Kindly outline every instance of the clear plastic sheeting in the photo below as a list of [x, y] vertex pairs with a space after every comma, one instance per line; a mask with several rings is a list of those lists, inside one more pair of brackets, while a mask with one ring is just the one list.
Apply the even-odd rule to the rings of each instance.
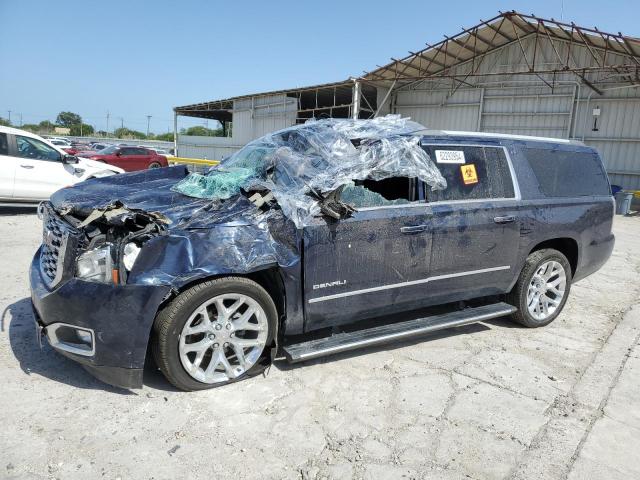
[[[342, 119], [311, 120], [304, 124], [278, 131], [255, 140], [211, 170], [204, 179], [193, 173], [176, 185], [173, 190], [193, 197], [215, 199], [229, 198], [230, 192], [270, 190], [284, 213], [299, 229], [322, 212], [321, 202], [335, 191], [341, 187], [352, 185], [354, 180], [382, 180], [393, 177], [418, 178], [437, 190], [446, 188], [446, 181], [421, 145], [418, 133], [426, 128], [421, 125], [395, 114], [368, 120]], [[228, 173], [242, 168], [246, 175], [231, 177]]]

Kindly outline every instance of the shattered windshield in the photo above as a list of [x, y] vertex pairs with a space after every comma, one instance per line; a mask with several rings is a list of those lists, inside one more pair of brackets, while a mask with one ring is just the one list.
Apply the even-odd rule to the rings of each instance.
[[[258, 178], [266, 178], [266, 172], [276, 149], [270, 146], [252, 143], [247, 145], [230, 157], [224, 160], [218, 168], [243, 168], [252, 170]], [[210, 173], [215, 174], [215, 167]]]
[[394, 177], [417, 178], [434, 189], [445, 189], [446, 181], [421, 145], [417, 131], [425, 130], [423, 126], [398, 115], [388, 115], [369, 120], [333, 119], [314, 120], [267, 135], [248, 144], [205, 175], [193, 173], [174, 186], [173, 190], [192, 197], [215, 199], [227, 199], [242, 192], [269, 191], [286, 216], [300, 228], [313, 217], [321, 214], [323, 201], [329, 197], [339, 202], [338, 196], [344, 189], [352, 195], [363, 185], [353, 182], [380, 181]]

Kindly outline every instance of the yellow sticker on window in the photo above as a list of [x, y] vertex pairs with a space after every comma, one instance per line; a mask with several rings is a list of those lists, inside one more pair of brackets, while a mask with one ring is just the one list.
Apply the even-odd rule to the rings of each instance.
[[474, 164], [467, 164], [460, 166], [460, 168], [462, 175], [463, 182], [465, 185], [469, 185], [478, 183], [478, 178], [476, 170]]

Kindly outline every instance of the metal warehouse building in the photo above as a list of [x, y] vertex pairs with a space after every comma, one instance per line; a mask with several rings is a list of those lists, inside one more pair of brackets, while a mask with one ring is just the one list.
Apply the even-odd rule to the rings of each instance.
[[365, 73], [360, 77], [334, 83], [242, 96], [174, 108], [176, 120], [179, 115], [219, 120], [231, 134], [225, 137], [190, 137], [175, 134], [178, 155], [214, 159], [228, 155], [249, 141], [268, 132], [303, 122], [312, 117], [365, 118], [394, 113], [409, 117], [432, 129], [476, 131], [551, 137], [580, 140], [597, 148], [602, 155], [612, 182], [629, 189], [640, 189], [640, 39], [514, 12], [506, 12], [427, 47]]

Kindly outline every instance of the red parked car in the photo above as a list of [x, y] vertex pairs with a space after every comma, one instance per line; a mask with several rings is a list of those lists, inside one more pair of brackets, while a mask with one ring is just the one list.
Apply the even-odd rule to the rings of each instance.
[[77, 155], [80, 156], [103, 162], [120, 167], [126, 171], [134, 171], [154, 168], [167, 167], [168, 163], [166, 157], [158, 154], [152, 150], [140, 147], [126, 146], [118, 146], [114, 145], [97, 152], [81, 152]]

